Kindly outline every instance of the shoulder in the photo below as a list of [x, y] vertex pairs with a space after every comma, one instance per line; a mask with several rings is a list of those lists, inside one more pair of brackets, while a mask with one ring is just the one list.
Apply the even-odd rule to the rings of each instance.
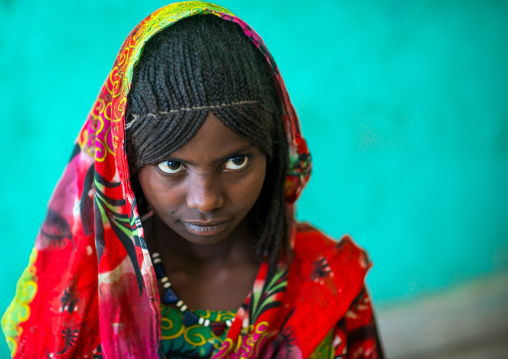
[[291, 328], [296, 343], [301, 343], [303, 357], [308, 357], [312, 352], [336, 327], [362, 292], [366, 273], [370, 267], [370, 262], [365, 251], [356, 245], [349, 236], [344, 236], [339, 240], [334, 240], [309, 224], [297, 223], [293, 235], [293, 257], [288, 273], [286, 292], [282, 307], [285, 325]]
[[363, 273], [362, 280], [365, 274], [371, 266], [370, 260], [367, 254], [363, 249], [356, 245], [349, 235], [345, 235], [336, 241], [314, 227], [307, 223], [297, 223], [293, 247], [294, 265], [307, 267], [310, 263], [321, 262], [326, 262], [336, 270], [341, 270], [345, 267], [353, 267], [357, 268], [358, 274]]
[[289, 271], [288, 291], [301, 298], [308, 297], [310, 302], [314, 301], [317, 294], [323, 299], [323, 308], [338, 305], [344, 313], [352, 302], [359, 294], [363, 288], [365, 277], [371, 265], [368, 255], [364, 250], [355, 244], [351, 238], [347, 235], [336, 241], [310, 225], [303, 223], [298, 223], [295, 228], [293, 248], [293, 256]]

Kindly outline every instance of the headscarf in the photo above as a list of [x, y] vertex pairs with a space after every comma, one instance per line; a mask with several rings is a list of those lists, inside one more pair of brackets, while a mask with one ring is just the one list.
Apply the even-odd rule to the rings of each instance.
[[[2, 319], [2, 327], [14, 358], [83, 358], [87, 357], [124, 358], [163, 358], [159, 350], [161, 314], [156, 279], [144, 238], [144, 233], [131, 185], [124, 141], [125, 114], [127, 95], [131, 85], [133, 70], [140, 57], [143, 47], [155, 34], [181, 19], [200, 14], [211, 14], [238, 24], [264, 56], [271, 67], [282, 106], [284, 128], [288, 139], [290, 158], [285, 187], [286, 201], [289, 213], [293, 214], [293, 205], [308, 180], [311, 166], [309, 151], [301, 134], [299, 122], [278, 69], [263, 41], [248, 25], [223, 7], [198, 1], [171, 4], [155, 11], [134, 28], [121, 47], [112, 69], [103, 85], [77, 138], [71, 158], [65, 169], [49, 203], [47, 215], [38, 234], [28, 266], [18, 283], [16, 295]], [[257, 357], [253, 346], [248, 356], [240, 351], [243, 344], [256, 342], [258, 346], [268, 339], [270, 322], [252, 314], [253, 306], [260, 303], [256, 293], [266, 292], [268, 283], [277, 289], [270, 298], [279, 306], [282, 302], [281, 288], [285, 290], [288, 270], [270, 274], [262, 264], [253, 292], [248, 300], [250, 311], [239, 311], [226, 340], [225, 345], [215, 358]], [[290, 220], [291, 238], [295, 239], [296, 223]], [[251, 320], [249, 333], [241, 333], [247, 319]], [[287, 324], [288, 316], [287, 312], [284, 319], [277, 319], [279, 327]], [[364, 273], [368, 265], [364, 263], [360, 272]], [[361, 257], [361, 251], [357, 249], [356, 258]], [[354, 290], [356, 295], [361, 287]]]

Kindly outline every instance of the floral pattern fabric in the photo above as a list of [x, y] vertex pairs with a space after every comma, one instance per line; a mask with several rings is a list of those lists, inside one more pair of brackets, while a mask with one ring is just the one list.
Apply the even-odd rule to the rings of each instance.
[[[158, 32], [185, 17], [203, 14], [211, 14], [236, 23], [259, 49], [270, 65], [282, 106], [282, 117], [288, 140], [290, 155], [285, 188], [288, 213], [294, 213], [293, 205], [309, 178], [311, 166], [310, 155], [300, 130], [299, 122], [278, 69], [263, 41], [247, 24], [223, 7], [199, 1], [191, 1], [168, 5], [154, 12], [133, 29], [123, 44], [112, 68], [77, 138], [69, 161], [48, 205], [47, 215], [38, 233], [29, 263], [18, 284], [15, 297], [2, 318], [2, 327], [13, 358], [164, 358], [162, 339], [162, 313], [156, 279], [131, 185], [124, 144], [125, 109], [133, 71], [145, 43]], [[281, 263], [277, 271], [270, 273], [265, 262], [261, 266], [252, 291], [236, 314], [233, 323], [220, 347], [214, 351], [213, 358], [309, 358], [323, 341], [331, 339], [334, 346], [347, 338], [341, 334], [352, 328], [358, 333], [369, 326], [371, 314], [358, 323], [336, 326], [346, 317], [351, 305], [362, 292], [364, 277], [370, 265], [365, 254], [347, 238], [335, 243], [311, 227], [297, 224], [293, 219], [290, 226], [295, 255], [291, 265]], [[356, 340], [358, 358], [368, 357], [375, 358], [377, 354], [370, 335]]]
[[[226, 337], [228, 331], [215, 331], [209, 326], [203, 326], [197, 323], [187, 327], [183, 322], [182, 312], [175, 308], [161, 304], [162, 314], [161, 332], [162, 344], [162, 351], [168, 359], [173, 358], [210, 358], [214, 351], [220, 348]], [[233, 311], [219, 311], [193, 310], [197, 315], [213, 322], [220, 322], [224, 323], [227, 320], [233, 320], [236, 313]]]

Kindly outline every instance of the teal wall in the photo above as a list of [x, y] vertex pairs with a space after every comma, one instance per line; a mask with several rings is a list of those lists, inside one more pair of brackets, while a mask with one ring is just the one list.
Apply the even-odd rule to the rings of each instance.
[[[314, 175], [298, 206], [298, 215], [336, 237], [346, 232], [369, 251], [375, 265], [367, 281], [379, 306], [405, 301], [508, 268], [508, 2], [499, 0], [469, 1], [398, 1], [312, 2], [313, 8], [303, 9], [304, 1], [281, 2], [262, 0], [255, 3], [231, 0], [222, 2], [254, 27], [264, 39], [278, 63], [300, 118], [314, 158]], [[0, 0], [0, 109], [2, 136], [2, 170], [0, 178], [0, 216], [3, 220], [3, 258], [0, 262], [1, 284], [0, 311], [4, 310], [12, 297], [17, 279], [25, 266], [51, 192], [69, 156], [73, 142], [126, 34], [148, 13], [166, 3], [159, 1], [110, 0], [66, 1]], [[6, 347], [0, 344], [0, 357], [6, 357]]]

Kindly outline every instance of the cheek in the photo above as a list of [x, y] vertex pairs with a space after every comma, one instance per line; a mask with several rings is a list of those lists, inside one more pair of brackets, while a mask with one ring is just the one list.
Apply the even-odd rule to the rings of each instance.
[[151, 208], [157, 212], [168, 210], [178, 200], [175, 196], [176, 191], [172, 191], [168, 190], [167, 185], [157, 174], [151, 173], [150, 168], [145, 171], [140, 171], [139, 176], [139, 181], [143, 192], [147, 201]]
[[243, 195], [250, 200], [248, 200], [250, 206], [253, 206], [260, 194], [264, 184], [266, 173], [266, 160], [262, 160], [258, 167], [254, 172], [247, 185], [246, 186], [247, 192]]
[[260, 193], [265, 181], [266, 173], [266, 166], [267, 165], [263, 166], [263, 170], [259, 172], [258, 176], [257, 176], [255, 184], [258, 194]]

